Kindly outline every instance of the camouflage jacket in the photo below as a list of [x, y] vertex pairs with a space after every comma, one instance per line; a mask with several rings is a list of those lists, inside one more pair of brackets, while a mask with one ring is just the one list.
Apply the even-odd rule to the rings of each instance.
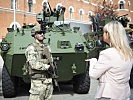
[[[26, 50], [25, 53], [26, 58], [29, 65], [31, 69], [32, 70], [37, 71], [37, 73], [34, 74], [37, 75], [38, 73], [39, 71], [40, 73], [38, 74], [42, 74], [42, 76], [43, 77], [34, 76], [36, 79], [36, 77], [41, 78], [48, 78], [44, 76], [46, 75], [43, 74], [42, 73], [42, 72], [46, 73], [44, 72], [47, 71], [50, 66], [49, 63], [52, 62], [53, 62], [53, 57], [52, 59], [51, 51], [48, 45], [44, 44], [40, 44], [36, 41], [35, 43], [29, 45]], [[32, 76], [33, 78], [33, 75]]]

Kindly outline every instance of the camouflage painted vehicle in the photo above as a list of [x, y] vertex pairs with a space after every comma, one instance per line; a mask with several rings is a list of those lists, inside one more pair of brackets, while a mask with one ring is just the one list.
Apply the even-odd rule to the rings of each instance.
[[[49, 44], [51, 48], [53, 57], [57, 67], [57, 74], [58, 76], [57, 81], [60, 82], [70, 82], [73, 84], [73, 88], [74, 92], [82, 94], [88, 93], [88, 92], [90, 88], [90, 80], [88, 71], [88, 62], [85, 60], [88, 58], [89, 48], [90, 50], [93, 45], [92, 44], [88, 45], [87, 41], [79, 31], [79, 27], [76, 27], [72, 29], [66, 24], [55, 25], [54, 22], [57, 21], [62, 21], [63, 23], [65, 8], [63, 7], [59, 7], [59, 8], [52, 11], [50, 6], [48, 2], [48, 4], [49, 8], [44, 7], [43, 11], [36, 16], [37, 20], [40, 25], [39, 27], [46, 32], [45, 34], [46, 38], [44, 42]], [[34, 39], [31, 36], [31, 29], [36, 25], [24, 25], [22, 28], [14, 30], [8, 28], [8, 32], [5, 38], [3, 38], [1, 44], [2, 56], [4, 60], [4, 64], [2, 74], [2, 86], [3, 96], [6, 97], [11, 97], [16, 96], [17, 91], [17, 87], [20, 82], [30, 83], [30, 80], [28, 75], [23, 75], [23, 71], [24, 65], [26, 61], [25, 54], [25, 50], [29, 44], [33, 43]]]

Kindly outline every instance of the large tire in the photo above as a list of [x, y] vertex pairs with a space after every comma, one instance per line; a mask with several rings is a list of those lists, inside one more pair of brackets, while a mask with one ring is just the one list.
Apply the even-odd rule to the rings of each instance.
[[87, 69], [86, 73], [74, 76], [73, 81], [73, 89], [75, 93], [82, 94], [87, 94], [89, 92], [90, 88], [90, 83], [89, 70]]
[[129, 83], [131, 88], [133, 88], [133, 67], [131, 71]]
[[2, 72], [2, 89], [4, 98], [7, 98], [16, 96], [16, 92], [15, 85], [12, 78], [11, 77], [8, 72], [5, 66], [4, 65]]

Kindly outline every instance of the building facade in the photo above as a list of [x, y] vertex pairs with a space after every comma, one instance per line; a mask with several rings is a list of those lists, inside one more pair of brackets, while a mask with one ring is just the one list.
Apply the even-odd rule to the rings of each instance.
[[133, 0], [0, 0], [0, 39], [6, 35], [7, 33], [7, 28], [12, 28], [17, 29], [15, 28], [20, 28], [24, 25], [22, 24], [38, 24], [36, 20], [36, 14], [42, 11], [42, 8], [43, 2], [49, 2], [51, 6], [52, 10], [53, 8], [57, 8], [59, 6], [63, 6], [66, 8], [65, 15], [65, 17], [64, 15], [66, 21], [76, 22], [88, 24], [91, 24], [91, 19], [90, 21], [89, 15], [95, 15], [95, 13], [98, 8], [99, 7], [103, 8], [104, 7], [103, 2], [106, 2], [106, 4], [111, 5], [116, 5], [117, 7], [116, 11], [117, 11], [119, 16], [125, 15], [126, 14], [130, 21], [129, 23], [133, 23], [133, 10], [132, 3], [133, 5]]

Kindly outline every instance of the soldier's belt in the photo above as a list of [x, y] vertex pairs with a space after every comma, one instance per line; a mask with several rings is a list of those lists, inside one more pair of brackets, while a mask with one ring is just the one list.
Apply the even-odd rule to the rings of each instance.
[[37, 74], [44, 74], [48, 72], [45, 70], [43, 70], [31, 69], [31, 71], [34, 75], [34, 73]]
[[48, 78], [52, 78], [52, 76], [50, 74], [46, 73], [41, 74], [35, 73], [33, 74], [31, 74], [31, 79], [41, 79], [42, 80]]

